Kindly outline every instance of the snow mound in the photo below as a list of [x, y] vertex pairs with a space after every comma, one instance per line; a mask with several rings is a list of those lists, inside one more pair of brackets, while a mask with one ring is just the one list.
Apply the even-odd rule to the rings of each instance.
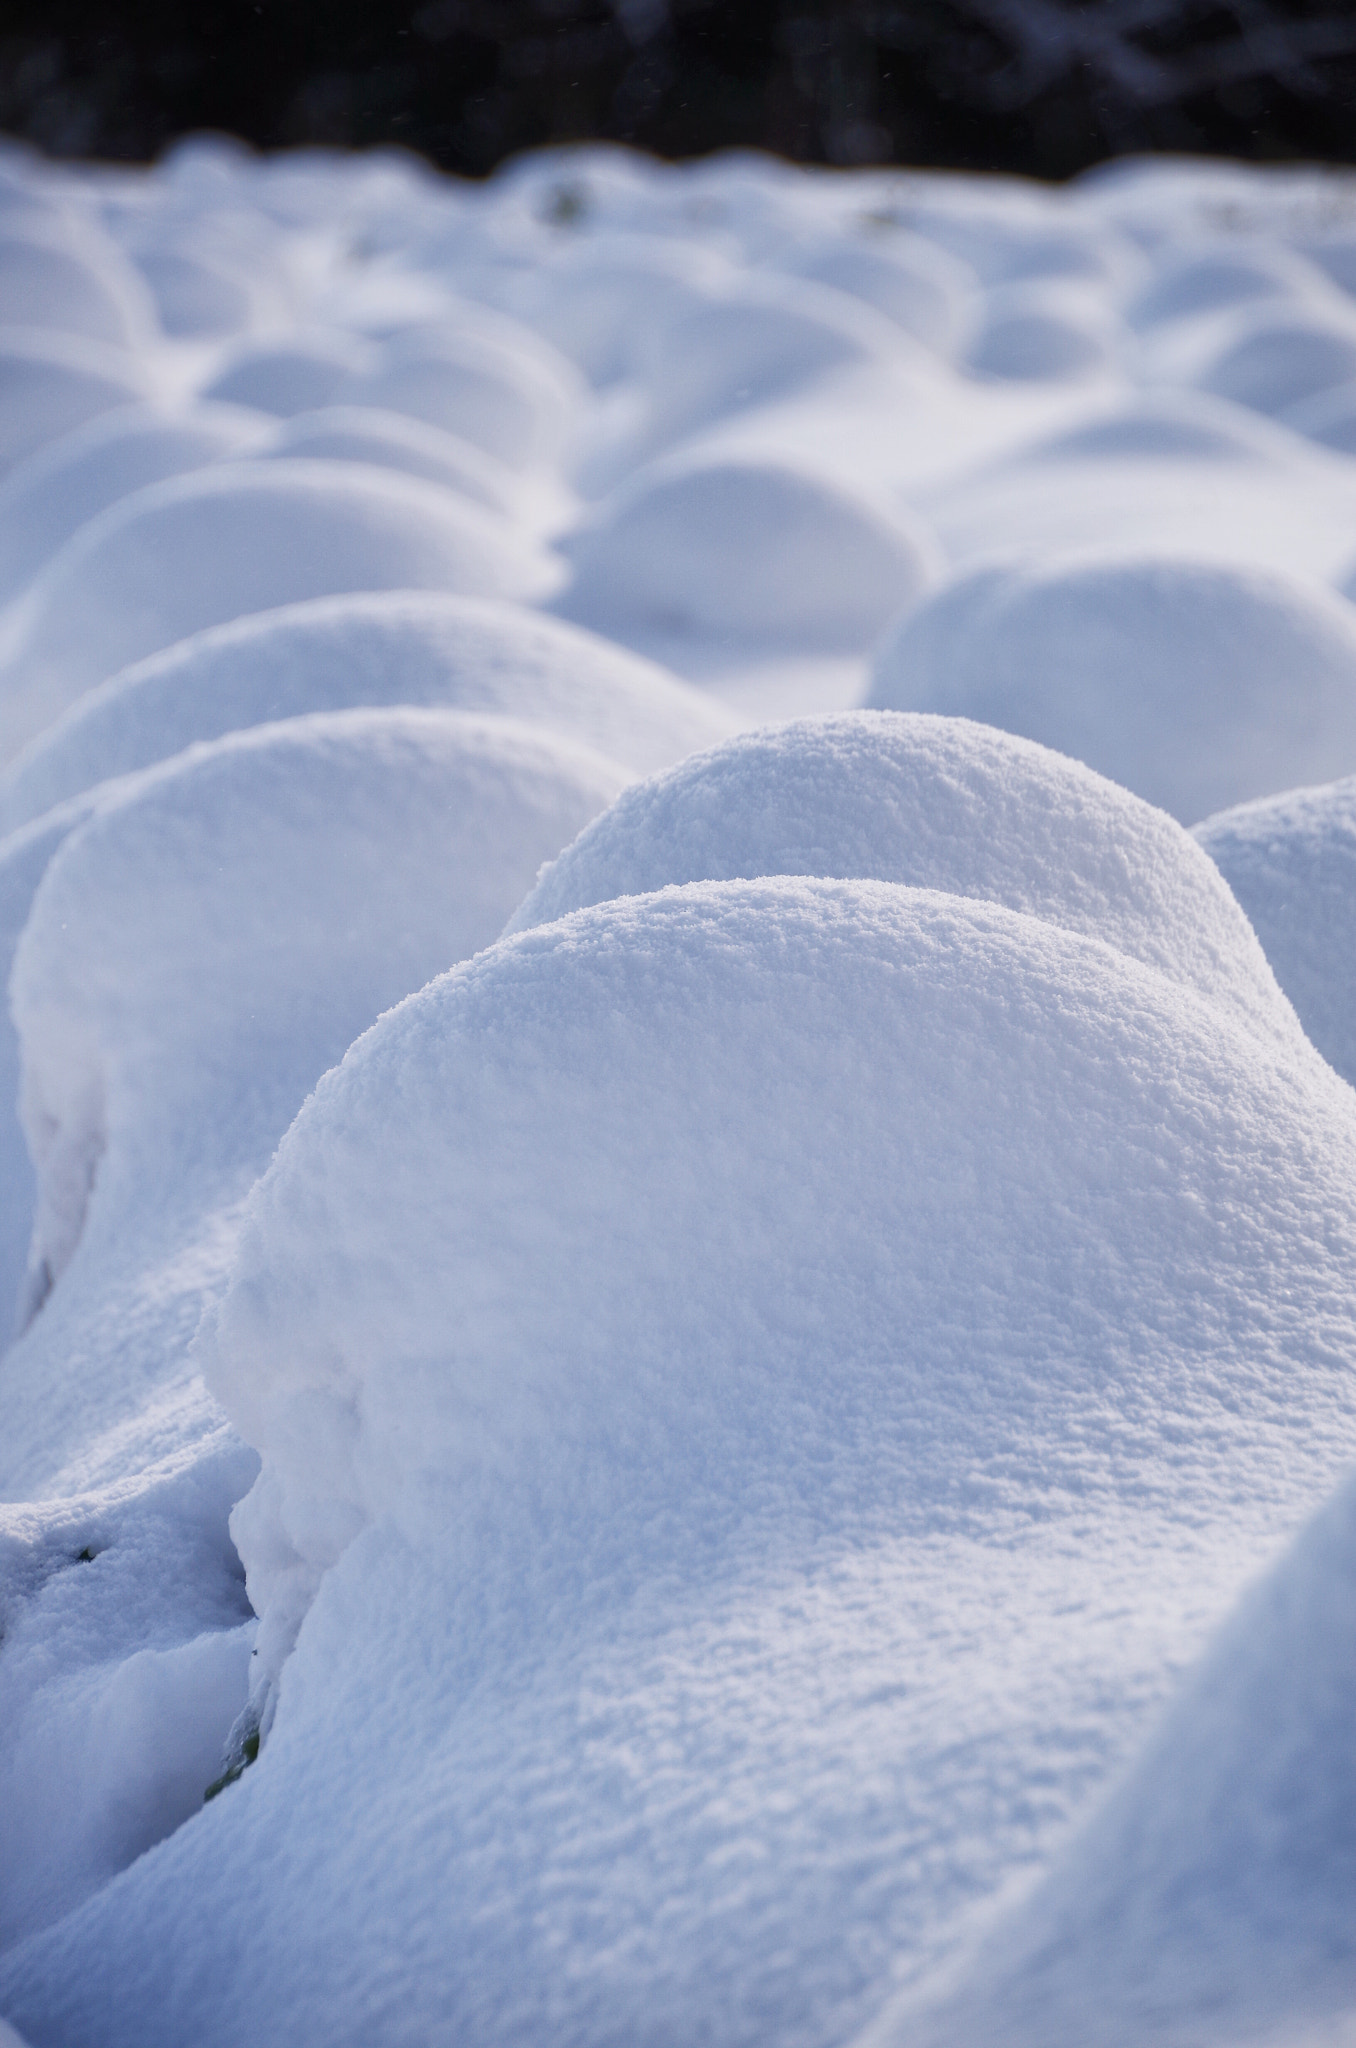
[[317, 1076], [382, 1009], [494, 934], [539, 862], [615, 792], [621, 775], [601, 759], [502, 720], [406, 710], [307, 718], [234, 736], [104, 792], [94, 815], [64, 841], [43, 878], [17, 954], [10, 997], [23, 1046], [23, 1113], [39, 1168], [28, 1327], [2, 1363], [6, 1416], [0, 1487], [48, 1491], [56, 1501], [0, 1517], [0, 1590], [7, 1634], [0, 1689], [8, 1736], [0, 1774], [0, 1944], [58, 1918], [200, 1806], [231, 1722], [244, 1704], [251, 1631], [225, 1518], [256, 1466], [207, 1397], [187, 1358], [188, 1341], [230, 1255], [239, 1203]]
[[976, 292], [976, 281], [969, 267], [926, 239], [897, 232], [887, 237], [878, 229], [851, 242], [840, 235], [806, 246], [798, 242], [780, 257], [778, 267], [786, 273], [826, 285], [867, 302], [899, 325], [916, 340], [946, 356], [953, 353], [962, 339]]
[[1294, 252], [1260, 242], [1251, 245], [1222, 238], [1169, 250], [1126, 309], [1125, 318], [1138, 329], [1219, 312], [1258, 301], [1298, 301], [1329, 296], [1322, 271]]
[[1287, 408], [1283, 417], [1286, 425], [1340, 454], [1349, 455], [1356, 454], [1356, 380], [1342, 383]]
[[513, 517], [518, 509], [514, 474], [471, 443], [407, 415], [371, 407], [337, 405], [298, 414], [281, 427], [267, 452], [271, 455], [366, 462], [397, 469], [460, 492], [505, 517]]
[[1238, 1020], [1283, 1041], [1294, 1036], [1295, 1021], [1244, 915], [1189, 835], [1162, 813], [1073, 761], [984, 726], [920, 715], [867, 712], [806, 721], [738, 737], [624, 793], [546, 868], [507, 930], [526, 930], [612, 898], [645, 894], [675, 884], [781, 875], [880, 880], [995, 902], [1105, 942], [1229, 1008]]
[[1189, 823], [1236, 802], [1356, 768], [1356, 613], [1346, 601], [1294, 576], [1167, 553], [977, 566], [908, 613], [877, 652], [868, 701], [877, 707], [925, 710], [977, 718], [1073, 755]]
[[958, 2001], [930, 2017], [914, 2012], [870, 2032], [872, 2048], [897, 2040], [913, 2047], [1064, 2048], [1170, 2038], [1176, 2048], [1234, 2048], [1235, 2043], [1346, 2042], [1356, 2010], [1356, 1945], [1351, 1908], [1356, 1889], [1356, 1792], [1350, 1766], [1351, 1700], [1356, 1681], [1356, 1483], [1348, 1480], [1264, 1581], [1248, 1594], [1123, 1783], [1025, 1909], [1006, 1927]]
[[966, 365], [974, 374], [995, 379], [1027, 381], [1086, 379], [1108, 371], [1114, 360], [1114, 344], [1106, 323], [1092, 315], [1080, 301], [1069, 303], [1062, 294], [1036, 284], [1007, 286], [990, 294], [966, 354]]
[[922, 590], [936, 572], [936, 552], [919, 521], [802, 464], [782, 459], [710, 454], [659, 463], [625, 485], [584, 525], [560, 541], [575, 572], [557, 607], [567, 615], [605, 631], [690, 636], [726, 636], [753, 643], [854, 651], [865, 648], [900, 607]]
[[33, 221], [12, 222], [0, 220], [0, 277], [6, 306], [32, 327], [52, 329], [122, 349], [133, 348], [151, 337], [156, 324], [150, 295], [140, 277], [113, 242], [92, 227], [69, 220], [47, 229]]
[[252, 408], [282, 418], [335, 404], [353, 380], [371, 368], [376, 350], [361, 338], [337, 332], [321, 333], [282, 340], [252, 341], [240, 346], [202, 389], [202, 398]]
[[250, 278], [230, 264], [193, 250], [161, 246], [134, 251], [134, 259], [154, 299], [159, 323], [166, 334], [178, 339], [226, 339], [253, 327], [262, 310], [260, 291]]
[[1321, 787], [1295, 790], [1207, 817], [1194, 835], [1219, 868], [1256, 932], [1277, 978], [1293, 1004], [1308, 1036], [1339, 1073], [1356, 1085], [1356, 778]]
[[1201, 392], [1160, 390], [1119, 395], [1112, 406], [1072, 426], [1061, 427], [1022, 448], [1018, 460], [1100, 462], [1111, 460], [1179, 461], [1183, 463], [1265, 461], [1275, 465], [1293, 456], [1288, 438], [1246, 408]]
[[0, 778], [0, 832], [13, 830], [107, 777], [142, 769], [200, 740], [309, 712], [401, 704], [497, 714], [518, 719], [604, 754], [638, 774], [648, 774], [728, 735], [732, 720], [717, 702], [681, 683], [661, 667], [567, 623], [502, 603], [430, 593], [400, 591], [317, 599], [213, 627], [117, 674], [81, 698], [39, 735]]
[[1268, 414], [1279, 415], [1292, 406], [1356, 379], [1356, 315], [1328, 316], [1307, 309], [1261, 313], [1241, 324], [1242, 329], [1216, 353], [1199, 378], [1204, 388]]
[[[117, 785], [59, 848], [43, 876], [15, 956], [9, 994], [22, 1054], [21, 1115], [38, 1177], [27, 1308], [43, 1313], [10, 1355], [10, 1455], [32, 1445], [36, 1416], [23, 1414], [13, 1390], [42, 1373], [31, 1400], [46, 1414], [48, 1447], [70, 1449], [70, 1403], [84, 1435], [139, 1400], [150, 1366], [77, 1397], [75, 1360], [50, 1358], [53, 1344], [89, 1344], [111, 1289], [132, 1290], [154, 1251], [159, 1294], [171, 1293], [162, 1263], [247, 1189], [316, 1078], [382, 1009], [496, 935], [540, 866], [619, 790], [624, 773], [598, 756], [506, 720], [407, 708], [321, 714], [237, 733]], [[162, 1330], [159, 1374], [183, 1368]], [[200, 1307], [201, 1280], [187, 1290]]]
[[911, 360], [909, 341], [894, 322], [847, 293], [807, 280], [754, 272], [738, 275], [729, 287], [684, 308], [650, 332], [636, 371], [651, 398], [654, 434], [668, 441], [734, 413], [800, 392], [837, 372]]
[[0, 602], [10, 599], [79, 527], [120, 499], [145, 486], [257, 448], [264, 427], [255, 414], [224, 407], [202, 407], [173, 417], [148, 406], [108, 411], [36, 452], [9, 472], [0, 485]]
[[[255, 1665], [265, 1688], [314, 1593], [259, 1764], [238, 1788], [60, 1927], [12, 1954], [0, 1977], [7, 2009], [73, 2035], [97, 2012], [105, 2038], [230, 2040], [308, 2030], [340, 2042], [443, 2031], [489, 2040], [636, 2040], [659, 2009], [672, 2039], [840, 2041], [882, 2001], [897, 1958], [1030, 1855], [1035, 1808], [1057, 1829], [1075, 1787], [1106, 1767], [1106, 1713], [1089, 1748], [1090, 1691], [1144, 1698], [1144, 1662], [1161, 1658], [1164, 1599], [1213, 1618], [1285, 1514], [1356, 1445], [1341, 1395], [1356, 1302], [1356, 1127], [1346, 1090], [1303, 1045], [1279, 1060], [1217, 1007], [1108, 947], [1000, 907], [884, 884], [788, 880], [691, 886], [597, 908], [493, 947], [390, 1013], [320, 1083], [252, 1197], [231, 1289], [206, 1326], [211, 1381], [265, 1464], [234, 1525], [262, 1622]], [[1186, 1548], [1190, 1593], [1163, 1565]]]
[[112, 408], [142, 402], [153, 396], [152, 382], [138, 359], [130, 353], [57, 331], [0, 326], [0, 475], [42, 446]]
[[595, 385], [605, 386], [627, 375], [644, 356], [645, 337], [731, 280], [734, 268], [721, 254], [696, 241], [617, 232], [598, 232], [576, 245], [550, 252], [550, 261], [502, 267], [482, 280], [480, 289], [549, 340]]
[[365, 375], [352, 378], [337, 395], [343, 402], [404, 413], [463, 439], [514, 470], [545, 468], [560, 461], [581, 394], [579, 376], [565, 358], [520, 325], [477, 308], [472, 317], [395, 336], [387, 345], [382, 361]]
[[421, 588], [517, 599], [544, 595], [559, 578], [555, 563], [517, 530], [459, 495], [373, 465], [294, 460], [225, 463], [144, 489], [119, 502], [79, 531], [43, 572], [23, 601], [15, 641], [0, 672], [0, 757], [7, 758], [88, 688], [132, 661], [215, 623], [305, 598], [352, 590]]

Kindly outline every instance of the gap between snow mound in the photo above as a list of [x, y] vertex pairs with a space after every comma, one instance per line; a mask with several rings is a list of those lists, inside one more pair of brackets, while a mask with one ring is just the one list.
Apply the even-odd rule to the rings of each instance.
[[1219, 868], [1256, 931], [1276, 976], [1294, 1005], [1308, 1036], [1339, 1073], [1356, 1084], [1356, 777], [1324, 786], [1296, 790], [1221, 812], [1196, 826], [1194, 836]]
[[1171, 818], [1080, 764], [1041, 746], [965, 720], [868, 710], [742, 735], [624, 793], [546, 868], [506, 929], [513, 934], [597, 903], [692, 881], [746, 879], [777, 874], [881, 880], [987, 899], [1105, 942], [1230, 1009], [1238, 1021], [1284, 1042], [1297, 1025], [1252, 930], [1210, 861]]
[[31, 743], [0, 778], [0, 830], [9, 831], [105, 778], [142, 768], [199, 740], [310, 712], [398, 704], [508, 715], [601, 753], [637, 773], [648, 773], [728, 735], [733, 721], [722, 706], [654, 663], [567, 622], [494, 600], [404, 590], [320, 598], [212, 627], [117, 674], [84, 695]]
[[1091, 765], [1189, 824], [1222, 806], [1356, 767], [1356, 608], [1324, 588], [1277, 571], [1141, 552], [978, 566], [908, 611], [877, 651], [868, 702], [877, 707], [966, 715], [1042, 742]]
[[9, 614], [9, 642], [0, 672], [0, 758], [7, 759], [81, 694], [125, 665], [201, 629], [284, 603], [351, 590], [418, 588], [523, 600], [546, 596], [559, 581], [560, 567], [529, 536], [455, 492], [374, 465], [298, 459], [224, 463], [143, 489], [107, 508], [66, 544]]
[[250, 1199], [232, 1284], [202, 1338], [212, 1383], [265, 1465], [234, 1523], [257, 1607], [266, 1684], [314, 1591], [259, 1764], [225, 1798], [0, 1971], [0, 1996], [22, 2024], [109, 2043], [372, 2038], [829, 2044], [869, 2018], [906, 1968], [937, 1960], [979, 1900], [1044, 1860], [1253, 1566], [1356, 1447], [1349, 1352], [1356, 1329], [1356, 1115], [1349, 1092], [1301, 1040], [1281, 1051], [1193, 993], [1102, 943], [997, 906], [891, 884], [784, 880], [696, 885], [604, 905], [496, 945], [389, 1013], [318, 1085]]
[[569, 743], [502, 720], [448, 711], [392, 709], [320, 714], [232, 735], [118, 785], [52, 857], [17, 949], [9, 993], [22, 1054], [22, 1117], [37, 1169], [37, 1210], [30, 1253], [30, 1312], [52, 1297], [2, 1365], [9, 1418], [0, 1484], [41, 1484], [186, 1374], [185, 1345], [230, 1245], [233, 1212], [318, 1076], [383, 1009], [495, 936], [540, 863], [618, 791], [625, 772]]

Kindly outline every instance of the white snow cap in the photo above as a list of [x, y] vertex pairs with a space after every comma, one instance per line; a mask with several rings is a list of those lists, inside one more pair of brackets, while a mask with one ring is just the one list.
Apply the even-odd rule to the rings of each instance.
[[1231, 1009], [1240, 1020], [1284, 1041], [1297, 1025], [1250, 926], [1212, 865], [1171, 818], [1070, 759], [988, 727], [920, 714], [859, 712], [746, 734], [627, 791], [546, 869], [507, 927], [510, 933], [544, 924], [589, 905], [682, 883], [787, 874], [889, 881], [1002, 903], [1112, 945]]
[[968, 715], [1077, 756], [1188, 824], [1233, 802], [1356, 768], [1356, 609], [1343, 599], [1296, 576], [1216, 562], [1139, 553], [976, 567], [907, 613], [877, 651], [869, 699], [874, 706]]
[[1294, 790], [1219, 813], [1196, 827], [1194, 836], [1218, 866], [1260, 938], [1278, 980], [1290, 998], [1309, 1037], [1339, 1073], [1356, 1085], [1356, 777], [1322, 787]]
[[7, 832], [103, 779], [147, 766], [197, 741], [306, 712], [403, 704], [516, 717], [603, 754], [642, 775], [727, 736], [732, 720], [720, 705], [655, 664], [573, 625], [505, 603], [415, 590], [326, 597], [253, 615], [201, 632], [125, 670], [84, 695], [31, 743], [0, 779], [0, 832]]
[[14, 618], [13, 640], [0, 675], [0, 759], [6, 759], [83, 692], [129, 662], [207, 626], [288, 602], [352, 589], [431, 588], [485, 596], [524, 598], [546, 594], [559, 579], [558, 565], [517, 529], [453, 492], [373, 465], [297, 459], [221, 464], [141, 490], [113, 505], [68, 542], [28, 592]]

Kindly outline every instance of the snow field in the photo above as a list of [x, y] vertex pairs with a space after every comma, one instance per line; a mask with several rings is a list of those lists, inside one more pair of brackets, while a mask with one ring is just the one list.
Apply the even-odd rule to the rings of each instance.
[[0, 1325], [0, 1709], [0, 2009], [36, 2048], [352, 2042], [827, 2048], [1310, 2045], [1356, 2028], [1350, 1768], [1356, 1061], [1350, 1018], [1356, 693], [1356, 191], [1346, 173], [1128, 161], [1051, 191], [999, 179], [797, 169], [746, 154], [669, 167], [614, 149], [545, 150], [465, 187], [397, 154], [277, 156], [200, 137], [146, 171], [0, 162], [0, 960]]

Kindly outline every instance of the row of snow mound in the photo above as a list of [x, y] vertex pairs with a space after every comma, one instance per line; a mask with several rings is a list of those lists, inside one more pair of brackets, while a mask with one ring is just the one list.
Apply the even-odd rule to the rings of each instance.
[[[1350, 1459], [1356, 1100], [1307, 1043], [1215, 867], [1171, 819], [1043, 749], [956, 721], [866, 713], [736, 740], [622, 795], [544, 875], [503, 939], [390, 1010], [318, 1085], [253, 1193], [196, 1350], [216, 1396], [263, 1464], [231, 1523], [261, 1623], [238, 1747], [262, 1733], [260, 1761], [203, 1815], [0, 1966], [6, 2009], [57, 2038], [221, 2041], [471, 2032], [479, 2039], [848, 2040], [907, 1978], [953, 1954], [977, 1907], [1050, 1858], [1249, 1576]], [[210, 978], [181, 1053], [193, 1103], [167, 1101], [165, 1042], [114, 1079], [127, 1157], [152, 1142], [163, 1162], [202, 1119], [207, 1044], [240, 1058]], [[86, 876], [50, 894], [50, 930], [108, 873], [110, 847], [88, 840]], [[76, 1259], [92, 1262], [128, 1195], [100, 1181]], [[211, 891], [176, 860], [165, 887], [180, 910]], [[242, 933], [226, 974], [258, 955]], [[278, 985], [315, 987], [309, 960]]]
[[1352, 1843], [1342, 1717], [1350, 1677], [1356, 1108], [1349, 944], [1356, 675], [1352, 195], [1320, 174], [1131, 165], [1050, 193], [1005, 180], [798, 171], [750, 156], [666, 167], [614, 150], [547, 151], [468, 187], [395, 156], [269, 158], [199, 139], [148, 172], [46, 167], [1, 150], [0, 607], [0, 1319], [17, 1318], [0, 1379], [0, 2007], [36, 2045], [427, 2041], [995, 2048], [1304, 2041], [1351, 2024]]

